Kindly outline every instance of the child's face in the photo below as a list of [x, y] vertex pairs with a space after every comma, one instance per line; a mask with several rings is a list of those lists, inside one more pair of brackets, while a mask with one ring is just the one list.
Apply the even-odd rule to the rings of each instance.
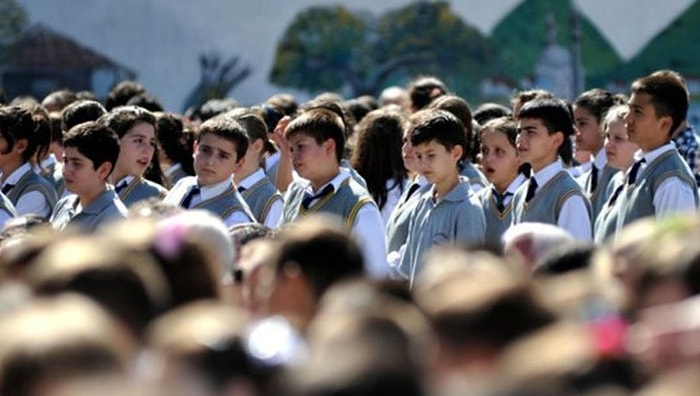
[[155, 130], [153, 126], [147, 123], [138, 123], [120, 138], [120, 153], [115, 168], [119, 175], [142, 176], [145, 171], [151, 163], [155, 150], [156, 144]]
[[3, 167], [7, 165], [21, 161], [21, 155], [24, 147], [25, 149], [27, 144], [27, 139], [22, 139], [15, 142], [14, 146], [10, 150], [9, 144], [7, 140], [4, 136], [0, 135], [0, 167]]
[[461, 146], [455, 146], [451, 149], [448, 149], [443, 145], [434, 140], [414, 146], [415, 151], [420, 173], [427, 179], [429, 183], [438, 185], [445, 181], [450, 180], [458, 174], [457, 163], [461, 157], [462, 153]]
[[593, 114], [588, 109], [579, 106], [575, 106], [574, 109], [575, 142], [577, 151], [581, 150], [590, 152], [595, 155], [603, 146], [604, 139], [600, 124], [598, 122]]
[[195, 149], [194, 160], [194, 169], [200, 186], [205, 186], [219, 183], [231, 178], [234, 173], [239, 169], [243, 162], [243, 159], [237, 159], [236, 143], [211, 133], [208, 133], [201, 137]]
[[105, 163], [96, 169], [92, 161], [81, 153], [76, 147], [64, 147], [64, 155], [63, 160], [64, 164], [63, 171], [63, 176], [66, 189], [71, 192], [80, 196], [89, 195], [102, 188], [110, 168], [109, 164]]
[[504, 191], [517, 176], [520, 164], [517, 154], [516, 148], [512, 145], [505, 134], [499, 131], [487, 130], [481, 136], [481, 143], [482, 165], [486, 178], [500, 191]]
[[630, 141], [637, 144], [642, 150], [649, 151], [659, 147], [668, 140], [671, 121], [671, 116], [658, 117], [654, 106], [651, 100], [651, 95], [644, 93], [632, 93], [628, 103], [630, 108], [624, 119]]
[[314, 181], [323, 176], [318, 172], [328, 168], [327, 162], [331, 159], [335, 160], [335, 149], [331, 139], [327, 139], [326, 141], [319, 145], [313, 137], [300, 133], [296, 133], [288, 138], [290, 147], [293, 165], [296, 172], [302, 177], [309, 180]]
[[564, 138], [563, 133], [555, 133], [550, 135], [547, 129], [540, 119], [528, 118], [521, 118], [518, 123], [518, 133], [516, 141], [516, 145], [520, 159], [524, 163], [530, 163], [534, 171], [538, 171], [553, 162], [557, 158], [559, 146], [563, 143]]
[[624, 120], [616, 120], [608, 124], [606, 131], [605, 147], [608, 164], [612, 167], [617, 169], [626, 170], [634, 161], [634, 154], [639, 148], [639, 146], [629, 141], [627, 132]]

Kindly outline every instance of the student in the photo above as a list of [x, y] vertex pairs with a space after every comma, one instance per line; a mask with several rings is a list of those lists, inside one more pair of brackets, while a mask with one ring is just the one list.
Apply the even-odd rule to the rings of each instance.
[[599, 89], [592, 89], [581, 94], [573, 103], [576, 151], [581, 150], [592, 154], [592, 159], [585, 162], [591, 162], [591, 168], [578, 178], [579, 182], [583, 187], [591, 203], [592, 217], [594, 220], [609, 197], [607, 187], [612, 177], [619, 171], [615, 168], [608, 166], [604, 144], [603, 121], [608, 109], [617, 104], [622, 104], [622, 99], [605, 90]]
[[597, 216], [594, 223], [594, 239], [596, 243], [601, 243], [615, 232], [617, 220], [617, 209], [616, 202], [624, 186], [625, 175], [634, 162], [634, 153], [640, 149], [636, 144], [629, 141], [624, 119], [626, 112], [630, 109], [625, 105], [620, 105], [610, 108], [604, 120], [605, 140], [605, 148], [608, 166], [618, 171], [612, 178], [606, 188], [611, 191], [606, 193], [609, 197]]
[[329, 213], [341, 216], [347, 229], [358, 239], [365, 255], [366, 270], [369, 275], [377, 278], [384, 277], [388, 272], [383, 226], [379, 209], [367, 191], [351, 176], [350, 171], [340, 166], [340, 161], [344, 152], [345, 138], [345, 125], [339, 114], [324, 108], [315, 108], [304, 112], [297, 118], [288, 124], [284, 135], [290, 148], [291, 158], [295, 171], [305, 180], [295, 180], [289, 187], [286, 193], [282, 221], [283, 225], [315, 213]]
[[649, 216], [660, 217], [675, 213], [695, 213], [698, 205], [698, 192], [694, 176], [671, 140], [672, 134], [686, 117], [689, 103], [687, 90], [677, 77], [664, 73], [656, 73], [636, 80], [631, 86], [632, 93], [628, 103], [629, 109], [625, 119], [629, 140], [639, 146], [641, 150], [635, 154], [636, 161], [627, 174], [625, 182], [626, 186], [618, 199], [620, 207], [618, 214], [616, 231], [618, 232], [626, 225], [638, 219]]
[[517, 146], [521, 161], [531, 164], [532, 172], [528, 181], [521, 186], [513, 197], [513, 224], [525, 222], [538, 222], [556, 225], [568, 231], [576, 238], [582, 240], [591, 240], [592, 234], [590, 204], [583, 190], [563, 166], [560, 157], [565, 153], [571, 154], [570, 137], [574, 131], [570, 112], [565, 102], [559, 99], [536, 99], [525, 104], [519, 112]]
[[246, 130], [249, 140], [249, 144], [242, 165], [234, 175], [234, 181], [239, 191], [253, 213], [258, 222], [272, 228], [278, 226], [282, 213], [283, 199], [276, 187], [265, 174], [262, 164], [264, 154], [269, 151], [269, 147], [272, 143], [268, 139], [268, 132], [263, 119], [251, 110], [243, 108], [239, 108], [227, 113], [227, 116], [234, 117]]
[[[428, 108], [441, 109], [450, 112], [462, 122], [465, 135], [467, 147], [471, 147], [474, 141], [479, 139], [474, 135], [473, 120], [471, 110], [467, 101], [457, 96], [451, 95], [443, 95], [431, 102]], [[488, 185], [488, 181], [480, 171], [474, 166], [470, 154], [470, 150], [465, 149], [463, 156], [459, 163], [460, 175], [465, 177], [469, 180], [472, 191], [476, 193]]]
[[480, 191], [476, 194], [480, 200], [486, 223], [486, 242], [493, 246], [501, 246], [501, 237], [507, 228], [511, 226], [513, 196], [519, 187], [526, 181], [526, 177], [520, 172], [521, 166], [516, 147], [517, 125], [511, 117], [501, 117], [488, 121], [481, 129], [481, 142], [482, 164], [486, 178], [491, 182], [490, 186]]
[[120, 149], [119, 158], [109, 179], [122, 202], [128, 207], [139, 201], [154, 197], [163, 198], [167, 192], [165, 188], [158, 184], [144, 178], [144, 174], [151, 163], [156, 150], [155, 117], [150, 111], [134, 106], [122, 106], [114, 109], [101, 117], [100, 121], [116, 132], [120, 139]]
[[437, 78], [432, 76], [421, 76], [411, 82], [408, 87], [408, 91], [412, 112], [416, 112], [426, 107], [435, 99], [440, 96], [447, 94], [448, 90], [444, 82]]
[[126, 217], [127, 209], [119, 199], [112, 187], [108, 185], [107, 179], [113, 168], [119, 155], [119, 141], [117, 135], [109, 128], [99, 122], [85, 122], [74, 127], [65, 135], [64, 144], [64, 178], [66, 189], [74, 194], [61, 199], [57, 204], [50, 221], [53, 227], [59, 231], [69, 225], [87, 232], [93, 231], [103, 223], [113, 220]]
[[237, 191], [233, 181], [233, 175], [242, 165], [248, 146], [248, 138], [243, 126], [232, 117], [224, 116], [219, 116], [204, 122], [200, 127], [198, 139], [195, 145], [194, 164], [195, 176], [186, 177], [180, 180], [164, 198], [164, 203], [177, 204], [187, 209], [196, 208], [204, 209], [214, 213], [222, 218], [227, 227], [256, 220], [245, 201]]
[[0, 169], [2, 173], [0, 180], [2, 186], [1, 190], [13, 204], [18, 215], [29, 214], [35, 214], [48, 219], [57, 200], [56, 190], [52, 184], [36, 172], [30, 161], [36, 152], [39, 145], [39, 137], [36, 131], [36, 125], [31, 114], [27, 109], [16, 106], [0, 108]]
[[423, 267], [423, 255], [434, 245], [454, 242], [483, 243], [486, 227], [483, 213], [479, 202], [470, 190], [468, 181], [460, 178], [458, 164], [462, 157], [465, 144], [465, 137], [462, 124], [454, 115], [443, 110], [429, 109], [420, 113], [411, 128], [409, 134], [422, 173], [431, 185], [430, 189], [421, 196], [411, 214], [407, 239], [401, 257], [398, 269], [401, 274], [412, 283]]
[[193, 162], [193, 147], [195, 138], [195, 134], [192, 130], [185, 126], [181, 118], [175, 114], [165, 113], [156, 113], [156, 132], [158, 143], [158, 151], [159, 161], [165, 180], [165, 188], [171, 188], [180, 180], [185, 177], [194, 175]]
[[402, 137], [405, 120], [403, 114], [396, 109], [383, 108], [369, 112], [357, 126], [356, 131], [357, 139], [351, 160], [351, 164], [367, 183], [369, 191], [380, 210], [382, 216], [383, 224], [386, 224], [397, 203], [406, 187], [407, 181], [407, 171], [401, 156]]

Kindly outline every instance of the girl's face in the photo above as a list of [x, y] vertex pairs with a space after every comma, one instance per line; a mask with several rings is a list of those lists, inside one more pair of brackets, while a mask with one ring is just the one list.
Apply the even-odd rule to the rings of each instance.
[[603, 147], [604, 141], [604, 137], [599, 123], [595, 116], [587, 109], [583, 107], [574, 106], [575, 143], [577, 150], [587, 151], [594, 155]]
[[419, 166], [418, 162], [416, 158], [415, 150], [412, 145], [410, 139], [408, 135], [408, 128], [404, 133], [403, 139], [402, 152], [402, 156], [404, 163], [404, 165], [410, 172], [415, 173], [419, 172]]
[[631, 166], [634, 161], [634, 153], [640, 148], [637, 144], [630, 142], [627, 131], [625, 127], [625, 120], [619, 119], [608, 124], [605, 135], [606, 136], [605, 147], [608, 164], [612, 167], [618, 169], [625, 170]]
[[485, 130], [481, 136], [481, 147], [482, 165], [486, 177], [499, 191], [503, 192], [517, 176], [519, 171], [520, 163], [515, 146], [510, 142], [505, 134], [501, 132], [493, 130]]

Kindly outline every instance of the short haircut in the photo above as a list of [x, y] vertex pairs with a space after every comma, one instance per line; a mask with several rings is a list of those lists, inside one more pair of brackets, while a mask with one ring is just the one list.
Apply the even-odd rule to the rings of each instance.
[[109, 111], [114, 108], [126, 105], [132, 97], [145, 92], [144, 86], [134, 81], [127, 80], [118, 83], [115, 87], [110, 90], [106, 99], [105, 104], [106, 109]]
[[288, 138], [297, 134], [301, 134], [312, 137], [315, 141], [319, 145], [329, 139], [334, 140], [336, 147], [336, 158], [339, 162], [343, 157], [345, 142], [345, 125], [340, 115], [330, 110], [323, 108], [313, 108], [312, 110], [305, 111], [288, 125], [285, 133]]
[[424, 77], [420, 77], [411, 83], [408, 89], [411, 103], [415, 111], [425, 108], [434, 99], [447, 93], [447, 88], [442, 81], [435, 77], [426, 76]]
[[106, 110], [102, 104], [97, 101], [91, 100], [79, 100], [68, 105], [61, 113], [61, 128], [63, 131], [67, 131], [78, 124], [89, 121], [95, 121], [105, 114]]
[[22, 155], [22, 159], [26, 161], [33, 156], [36, 151], [38, 144], [38, 137], [35, 131], [35, 124], [31, 112], [26, 108], [18, 106], [11, 106], [7, 107], [0, 107], [0, 134], [7, 142], [7, 147], [4, 154], [11, 152], [18, 140], [27, 139], [27, 146]]
[[281, 273], [287, 270], [289, 266], [297, 266], [300, 271], [308, 280], [314, 294], [318, 298], [333, 284], [341, 280], [361, 276], [364, 270], [364, 262], [362, 252], [357, 244], [341, 227], [338, 223], [320, 215], [305, 219], [280, 232], [275, 257], [273, 261], [277, 272]]
[[409, 122], [410, 125], [408, 135], [410, 136], [411, 144], [415, 146], [435, 141], [450, 150], [454, 147], [458, 145], [465, 149], [466, 147], [466, 140], [463, 127], [460, 121], [451, 113], [444, 110], [432, 109], [427, 109], [418, 112], [411, 116]]
[[504, 105], [496, 103], [492, 103], [483, 103], [477, 107], [477, 108], [473, 113], [473, 119], [481, 125], [485, 124], [489, 120], [501, 117], [508, 116], [512, 116], [512, 110]]
[[608, 110], [613, 106], [624, 103], [621, 97], [606, 90], [596, 88], [585, 92], [576, 98], [573, 105], [576, 107], [584, 108], [594, 116], [599, 124], [603, 121]]
[[657, 117], [671, 116], [672, 122], [669, 134], [673, 133], [687, 117], [689, 105], [689, 100], [688, 91], [681, 76], [670, 72], [657, 72], [641, 78], [633, 82], [631, 89], [633, 94], [644, 93], [650, 95]]
[[200, 127], [197, 142], [200, 142], [202, 138], [208, 134], [212, 134], [223, 139], [230, 141], [235, 145], [236, 153], [236, 160], [239, 160], [245, 156], [249, 143], [249, 138], [244, 127], [233, 117], [222, 115], [205, 121]]
[[574, 133], [574, 126], [571, 111], [566, 102], [560, 99], [554, 98], [546, 98], [544, 99], [536, 99], [528, 102], [523, 106], [518, 115], [518, 119], [536, 119], [540, 120], [547, 130], [549, 135], [561, 132], [564, 137], [563, 142], [559, 148], [559, 155], [566, 161], [571, 158], [572, 150], [570, 138]]
[[138, 124], [145, 123], [150, 125], [156, 128], [156, 119], [153, 113], [143, 108], [135, 106], [121, 106], [113, 109], [107, 113], [100, 117], [99, 121], [103, 123], [114, 131], [120, 139], [131, 129]]
[[261, 139], [266, 143], [268, 140], [268, 131], [264, 120], [260, 113], [250, 109], [241, 107], [230, 111], [225, 115], [232, 117], [238, 121], [245, 129], [251, 143]]
[[470, 152], [467, 148], [468, 145], [470, 148], [475, 138], [474, 133], [472, 112], [468, 103], [465, 99], [455, 95], [442, 95], [431, 102], [428, 106], [428, 108], [439, 109], [447, 111], [451, 113], [460, 120], [464, 128], [465, 134], [465, 144], [464, 151], [462, 159], [468, 159]]
[[102, 164], [106, 162], [110, 163], [113, 169], [119, 155], [120, 147], [119, 140], [116, 134], [112, 129], [101, 123], [94, 121], [89, 121], [76, 126], [66, 133], [64, 140], [64, 147], [72, 147], [76, 149], [83, 155], [93, 162], [93, 168], [96, 169]]

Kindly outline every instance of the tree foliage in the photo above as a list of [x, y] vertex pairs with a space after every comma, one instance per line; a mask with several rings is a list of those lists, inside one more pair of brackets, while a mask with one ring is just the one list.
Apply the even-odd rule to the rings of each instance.
[[475, 29], [465, 24], [451, 9], [448, 3], [443, 1], [430, 2], [420, 1], [403, 8], [392, 11], [376, 19], [365, 14], [356, 14], [341, 6], [313, 7], [299, 14], [288, 28], [278, 47], [271, 75], [271, 81], [277, 84], [317, 92], [327, 90], [339, 91], [349, 87], [350, 95], [375, 94], [390, 82], [403, 82], [417, 74], [435, 74], [446, 80], [457, 91], [463, 93], [484, 76], [483, 63], [491, 61], [493, 57], [490, 42]]
[[13, 45], [17, 42], [26, 28], [28, 23], [28, 18], [26, 10], [15, 0], [0, 0], [0, 62], [4, 61], [8, 55], [13, 49]]
[[243, 64], [239, 56], [233, 55], [224, 61], [219, 53], [206, 53], [199, 56], [200, 74], [200, 78], [198, 83], [186, 99], [184, 109], [194, 106], [198, 107], [210, 99], [218, 99], [225, 98], [232, 89], [239, 84], [249, 76], [251, 72], [251, 68], [247, 65]]

